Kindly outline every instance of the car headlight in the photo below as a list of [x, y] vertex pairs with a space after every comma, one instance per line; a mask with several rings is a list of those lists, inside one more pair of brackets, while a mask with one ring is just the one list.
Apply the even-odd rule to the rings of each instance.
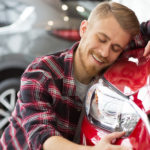
[[95, 84], [88, 92], [86, 99], [86, 110], [87, 116], [90, 122], [95, 125], [106, 130], [111, 132], [118, 131], [125, 131], [127, 136], [132, 132], [140, 118], [139, 114], [136, 111], [133, 107], [129, 102], [129, 98], [117, 93], [115, 90], [114, 90], [102, 80], [99, 80], [99, 83]]

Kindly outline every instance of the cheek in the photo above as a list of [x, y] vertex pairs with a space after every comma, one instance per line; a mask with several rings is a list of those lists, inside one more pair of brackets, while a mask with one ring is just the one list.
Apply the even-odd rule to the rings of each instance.
[[120, 53], [116, 53], [112, 52], [110, 55], [109, 60], [110, 63], [112, 63], [117, 60], [121, 53], [120, 51]]

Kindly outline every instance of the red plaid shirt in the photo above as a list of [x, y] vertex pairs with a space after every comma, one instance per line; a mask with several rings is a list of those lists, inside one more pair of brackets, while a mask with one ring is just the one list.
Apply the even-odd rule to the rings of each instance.
[[[43, 142], [49, 137], [55, 135], [59, 135], [64, 137], [72, 141], [74, 135], [82, 107], [82, 103], [79, 97], [75, 96], [76, 88], [74, 79], [72, 75], [73, 53], [78, 45], [77, 42], [72, 48], [65, 51], [54, 54], [36, 58], [28, 67], [24, 73], [21, 80], [21, 86], [20, 91], [18, 95], [18, 100], [15, 108], [10, 119], [10, 124], [5, 130], [2, 136], [0, 143], [0, 150], [4, 149], [11, 150], [30, 150], [28, 149], [38, 150], [42, 149]], [[148, 22], [141, 25], [141, 34], [134, 39], [129, 45], [128, 48], [133, 48], [144, 47], [150, 37], [150, 23]]]
[[143, 22], [140, 26], [140, 31], [141, 31], [139, 35], [138, 33], [137, 37], [136, 35], [132, 41], [131, 39], [131, 41], [128, 45], [126, 49], [129, 50], [137, 48], [141, 48], [145, 47], [147, 43], [150, 39], [150, 21], [146, 21], [148, 22]]
[[74, 135], [82, 107], [82, 103], [80, 99], [75, 95], [75, 82], [72, 73], [73, 52], [76, 48], [78, 44], [75, 44], [71, 49], [66, 51], [57, 53], [53, 55], [49, 55], [37, 58], [31, 63], [24, 73], [21, 80], [21, 87], [20, 91], [18, 95], [18, 100], [14, 111], [13, 111], [9, 126], [6, 129], [1, 139], [1, 145], [8, 150], [25, 150], [31, 149], [38, 150], [42, 149], [42, 145], [45, 140], [49, 137], [54, 135], [58, 135], [63, 136], [68, 139], [72, 141]]

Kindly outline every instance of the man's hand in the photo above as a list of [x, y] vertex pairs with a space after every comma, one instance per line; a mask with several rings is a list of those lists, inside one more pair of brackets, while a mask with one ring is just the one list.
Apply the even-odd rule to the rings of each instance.
[[116, 141], [116, 139], [121, 137], [126, 133], [122, 132], [115, 132], [113, 133], [112, 133], [108, 135], [107, 135], [100, 140], [100, 142], [99, 142], [94, 146], [88, 146], [76, 144], [60, 136], [54, 136], [50, 137], [44, 142], [43, 146], [43, 150], [61, 150], [59, 149], [64, 150], [132, 150], [132, 148], [125, 147], [120, 145], [114, 145], [112, 144], [115, 139]]
[[150, 56], [150, 41], [149, 41], [146, 46], [144, 52], [143, 56]]
[[95, 146], [94, 145], [93, 150], [132, 150], [132, 148], [122, 146], [118, 145], [113, 145], [112, 142], [118, 138], [122, 137], [125, 133], [123, 132], [116, 132], [112, 133], [108, 135], [107, 135], [103, 138], [101, 139], [99, 143]]

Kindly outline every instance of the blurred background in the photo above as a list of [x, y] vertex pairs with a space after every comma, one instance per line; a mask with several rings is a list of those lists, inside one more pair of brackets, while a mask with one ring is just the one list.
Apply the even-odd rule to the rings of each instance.
[[[17, 93], [19, 89], [20, 83], [20, 78], [23, 72], [27, 66], [35, 57], [56, 52], [62, 50], [71, 46], [76, 41], [80, 40], [79, 31], [80, 22], [88, 17], [91, 10], [99, 3], [106, 0], [0, 0], [0, 135], [8, 123], [10, 115], [14, 108], [17, 98]], [[112, 0], [121, 3], [129, 7], [135, 11], [138, 17], [140, 22], [149, 20], [150, 18], [149, 12], [150, 4], [150, 0]]]
[[119, 3], [120, 3], [132, 9], [136, 14], [141, 24], [142, 21], [143, 22], [144, 22], [150, 19], [150, 1], [148, 0], [111, 0]]

